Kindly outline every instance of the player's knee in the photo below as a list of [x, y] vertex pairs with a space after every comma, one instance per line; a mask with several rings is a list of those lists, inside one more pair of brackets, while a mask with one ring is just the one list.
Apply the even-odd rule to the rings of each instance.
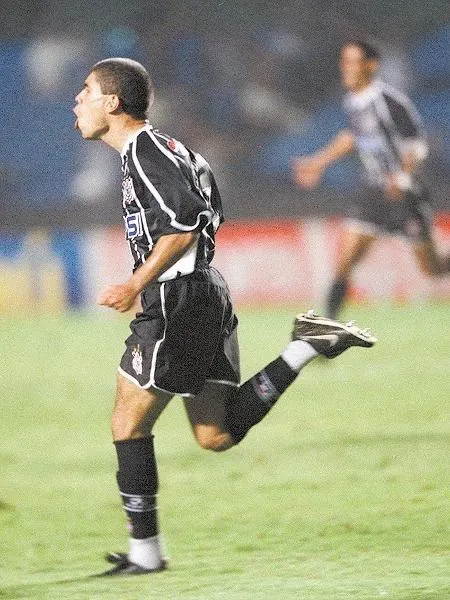
[[141, 437], [138, 432], [136, 428], [128, 424], [118, 421], [113, 418], [111, 425], [112, 436], [114, 441], [123, 440], [130, 440], [137, 437]]
[[142, 429], [138, 420], [134, 420], [127, 414], [120, 410], [114, 410], [111, 421], [111, 426], [112, 436], [115, 441], [120, 440], [128, 440], [143, 437], [145, 434]]
[[233, 444], [232, 440], [228, 433], [224, 433], [202, 428], [195, 431], [195, 436], [198, 443], [201, 448], [215, 452], [221, 452], [226, 450], [232, 446]]
[[213, 436], [201, 435], [203, 436], [197, 436], [196, 439], [199, 445], [203, 449], [208, 450], [216, 452], [219, 452], [223, 450], [220, 440]]

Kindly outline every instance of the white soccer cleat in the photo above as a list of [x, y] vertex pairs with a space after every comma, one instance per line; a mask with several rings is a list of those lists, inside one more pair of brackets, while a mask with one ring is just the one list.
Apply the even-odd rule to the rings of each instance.
[[351, 321], [344, 323], [324, 317], [316, 315], [312, 309], [306, 313], [297, 315], [294, 322], [294, 328], [292, 334], [292, 340], [301, 340], [309, 343], [318, 353], [330, 358], [334, 358], [352, 346], [369, 347], [373, 346], [378, 339], [372, 335], [368, 329], [360, 329]]

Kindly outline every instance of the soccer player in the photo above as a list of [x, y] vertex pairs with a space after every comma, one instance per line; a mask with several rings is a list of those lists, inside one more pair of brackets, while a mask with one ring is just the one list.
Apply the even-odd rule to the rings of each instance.
[[363, 257], [379, 235], [398, 233], [409, 239], [421, 270], [431, 277], [449, 272], [449, 258], [439, 257], [432, 235], [432, 219], [426, 191], [419, 177], [419, 170], [429, 151], [419, 116], [408, 98], [396, 90], [377, 79], [380, 57], [378, 51], [371, 45], [362, 41], [352, 41], [342, 46], [339, 64], [342, 83], [348, 92], [344, 100], [344, 108], [348, 116], [349, 127], [339, 132], [326, 146], [310, 156], [296, 158], [292, 161], [294, 179], [301, 187], [312, 188], [317, 186], [328, 166], [348, 154], [356, 150], [363, 165], [365, 181], [358, 204], [353, 206], [349, 218], [344, 221], [345, 226], [340, 254], [335, 276], [327, 297], [326, 313], [329, 318], [336, 318], [345, 298], [352, 269]]
[[220, 194], [209, 165], [201, 155], [192, 151], [180, 142], [157, 131], [146, 120], [153, 96], [153, 87], [149, 74], [141, 64], [125, 58], [110, 58], [94, 64], [75, 100], [76, 126], [85, 139], [102, 141], [120, 153], [122, 169], [122, 205], [126, 235], [135, 264], [132, 275], [123, 283], [112, 285], [100, 293], [97, 303], [121, 312], [128, 311], [140, 294], [142, 309], [131, 323], [131, 333], [118, 370], [115, 403], [112, 418], [112, 432], [118, 460], [117, 484], [129, 522], [129, 549], [127, 553], [110, 553], [106, 559], [116, 565], [101, 575], [110, 576], [135, 575], [160, 571], [167, 567], [159, 529], [157, 507], [158, 476], [154, 450], [152, 429], [158, 417], [174, 395], [181, 396], [195, 437], [202, 448], [223, 451], [240, 442], [249, 430], [268, 413], [279, 397], [296, 378], [301, 368], [320, 353], [332, 359], [351, 346], [371, 347], [376, 340], [370, 333], [353, 325], [321, 318], [311, 312], [296, 317], [291, 341], [279, 356], [241, 386], [237, 335], [237, 323], [227, 285], [218, 271], [210, 265], [214, 252], [215, 233], [223, 218]]

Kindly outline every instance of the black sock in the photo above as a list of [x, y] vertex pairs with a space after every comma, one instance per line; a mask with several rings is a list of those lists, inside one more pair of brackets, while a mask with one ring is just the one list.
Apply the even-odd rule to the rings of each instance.
[[153, 442], [153, 436], [145, 438], [119, 441], [114, 442], [117, 454], [119, 469], [117, 473], [117, 481], [123, 504], [129, 520], [131, 538], [141, 539], [155, 536], [158, 532], [158, 520], [156, 498], [158, 487], [158, 477]]
[[294, 380], [298, 374], [291, 369], [282, 358], [279, 357], [243, 384], [242, 384], [227, 408], [226, 426], [236, 445], [242, 440], [250, 429], [264, 418], [281, 395]]
[[336, 279], [333, 283], [328, 293], [326, 309], [326, 316], [335, 320], [342, 306], [348, 287], [348, 283], [346, 279]]

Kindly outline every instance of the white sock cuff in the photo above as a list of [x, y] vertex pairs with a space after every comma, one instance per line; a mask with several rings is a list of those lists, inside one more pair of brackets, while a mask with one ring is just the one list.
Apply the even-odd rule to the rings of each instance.
[[309, 362], [318, 355], [317, 351], [307, 342], [300, 340], [295, 340], [290, 342], [281, 355], [283, 359], [293, 371], [298, 372]]
[[129, 538], [129, 550], [128, 557], [131, 562], [147, 569], [156, 569], [160, 567], [164, 557], [163, 556], [162, 541], [159, 535], [143, 539]]

